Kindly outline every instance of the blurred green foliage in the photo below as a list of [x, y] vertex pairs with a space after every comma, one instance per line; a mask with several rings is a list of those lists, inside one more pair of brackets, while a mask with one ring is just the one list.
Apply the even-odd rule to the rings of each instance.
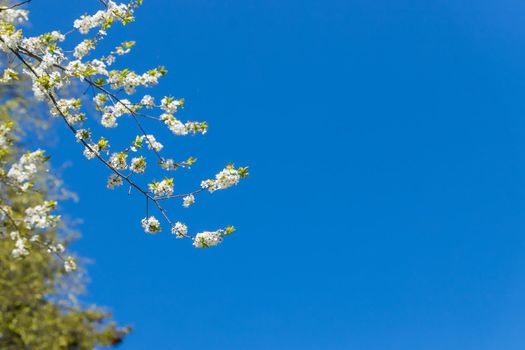
[[[64, 349], [75, 350], [90, 349], [118, 345], [130, 330], [128, 327], [120, 328], [112, 321], [110, 314], [95, 306], [83, 307], [76, 296], [83, 291], [84, 279], [81, 272], [65, 273], [62, 262], [43, 248], [33, 248], [28, 256], [21, 259], [13, 259], [11, 252], [15, 244], [8, 238], [9, 224], [6, 219], [1, 224], [4, 236], [0, 235], [0, 350], [60, 350]], [[16, 81], [12, 84], [0, 86], [0, 124], [13, 122], [15, 131], [14, 143], [7, 152], [0, 153], [0, 172], [21, 153], [28, 151], [28, 144], [32, 147], [42, 133], [47, 134], [49, 123], [47, 116], [30, 95], [30, 87], [25, 81]], [[23, 217], [25, 208], [68, 194], [61, 180], [52, 172], [40, 173], [38, 191], [18, 192], [0, 184], [0, 205], [7, 204], [12, 207], [14, 216]], [[64, 240], [66, 244], [71, 237], [72, 230], [63, 222], [59, 228], [45, 231], [43, 239], [51, 241]]]

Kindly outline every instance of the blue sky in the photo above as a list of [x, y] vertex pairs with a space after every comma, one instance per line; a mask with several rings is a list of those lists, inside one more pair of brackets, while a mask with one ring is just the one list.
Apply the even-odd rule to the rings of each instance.
[[[110, 306], [117, 321], [135, 326], [122, 349], [251, 349], [342, 349], [459, 349], [523, 349], [525, 321], [525, 222], [525, 116], [525, 3], [515, 0], [484, 0], [469, 2], [450, 0], [347, 1], [277, 0], [211, 1], [207, 0], [145, 1], [134, 24], [109, 32], [115, 44], [123, 40], [137, 40], [133, 54], [123, 62], [139, 71], [162, 63], [171, 72], [154, 91], [157, 96], [171, 93], [187, 99], [183, 119], [205, 119], [211, 126], [207, 136], [179, 139], [162, 133], [162, 141], [180, 156], [196, 156], [199, 161], [192, 172], [175, 174], [179, 188], [190, 188], [230, 161], [251, 167], [252, 177], [232, 190], [201, 197], [192, 209], [169, 206], [169, 212], [199, 230], [233, 224], [240, 230], [217, 249], [197, 250], [167, 234], [148, 237], [138, 225], [145, 211], [140, 197], [105, 190], [106, 169], [86, 160], [63, 126], [56, 124], [59, 144], [50, 150], [55, 166], [71, 163], [64, 173], [65, 182], [80, 195], [79, 203], [63, 203], [63, 210], [85, 221], [80, 227], [83, 237], [72, 248], [95, 263], [88, 266], [92, 282], [84, 300]], [[97, 1], [33, 1], [30, 5], [34, 33], [59, 28], [66, 31], [80, 14], [97, 8]]]

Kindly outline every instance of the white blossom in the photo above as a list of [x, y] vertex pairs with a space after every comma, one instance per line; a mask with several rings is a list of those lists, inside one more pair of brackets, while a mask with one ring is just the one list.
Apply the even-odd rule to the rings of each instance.
[[114, 1], [107, 1], [107, 10], [101, 10], [97, 11], [94, 15], [83, 15], [78, 19], [74, 21], [74, 27], [78, 29], [81, 34], [86, 34], [92, 29], [98, 27], [102, 27], [107, 24], [109, 24], [114, 20], [119, 20], [124, 22], [125, 19], [131, 15], [131, 9], [125, 4], [121, 4], [117, 5]]
[[152, 96], [148, 95], [144, 95], [144, 96], [141, 100], [140, 104], [147, 108], [151, 108], [154, 107], [154, 99]]
[[11, 81], [12, 80], [18, 80], [18, 73], [14, 70], [10, 68], [6, 68], [3, 73], [0, 79], [0, 83], [6, 83]]
[[89, 145], [91, 149], [90, 149], [87, 147], [86, 146], [83, 153], [86, 158], [90, 160], [91, 159], [95, 158], [98, 153], [99, 155], [99, 146], [96, 144], [91, 144]]
[[153, 216], [150, 216], [150, 217], [142, 219], [141, 223], [143, 228], [146, 233], [156, 233], [161, 231], [160, 224], [158, 220]]
[[183, 238], [187, 235], [188, 231], [188, 229], [186, 225], [180, 222], [176, 222], [175, 225], [172, 226], [171, 231], [172, 234], [176, 235], [176, 238]]
[[143, 74], [138, 74], [132, 71], [127, 70], [123, 71], [113, 70], [109, 72], [109, 76], [108, 81], [112, 89], [124, 88], [125, 92], [130, 95], [134, 93], [136, 88], [140, 86], [148, 87], [158, 84], [158, 78], [163, 74], [160, 69], [155, 69]]
[[19, 232], [17, 231], [14, 231], [10, 232], [9, 236], [11, 239], [12, 240], [16, 240], [20, 238], [21, 237]]
[[108, 177], [107, 184], [107, 188], [110, 189], [114, 189], [114, 188], [122, 185], [123, 183], [122, 178], [116, 174], [114, 173]]
[[165, 159], [160, 165], [162, 169], [169, 170], [174, 170], [178, 167], [177, 163], [175, 163], [173, 159]]
[[112, 128], [117, 126], [117, 119], [114, 114], [110, 113], [104, 113], [102, 116], [101, 120], [101, 124], [105, 127], [108, 128]]
[[57, 221], [59, 217], [51, 215], [48, 213], [55, 208], [57, 202], [51, 201], [45, 201], [43, 204], [28, 208], [25, 211], [25, 215], [24, 222], [27, 229], [35, 229], [33, 228], [41, 229], [45, 229], [53, 226]]
[[[5, 52], [9, 53], [11, 49], [16, 49], [22, 37], [21, 31], [14, 28], [6, 25], [2, 25], [0, 28], [0, 38], [2, 39], [0, 42], [0, 49]], [[5, 23], [0, 22], [1, 25]]]
[[200, 233], [196, 234], [195, 239], [194, 237], [193, 245], [197, 248], [206, 248], [210, 247], [215, 246], [221, 243], [223, 239], [221, 233], [218, 231], [207, 231]]
[[146, 164], [145, 157], [141, 156], [139, 157], [132, 158], [131, 163], [130, 170], [136, 173], [143, 173], [145, 172]]
[[84, 117], [84, 113], [77, 113], [81, 105], [80, 99], [59, 99], [56, 104], [52, 104], [50, 111], [51, 115], [56, 116], [65, 116], [70, 123], [74, 124], [82, 121]]
[[47, 248], [48, 253], [63, 253], [65, 249], [65, 247], [61, 244], [59, 243], [55, 245], [51, 244], [48, 244], [47, 246], [48, 250]]
[[20, 238], [17, 238], [15, 243], [15, 247], [11, 252], [12, 257], [16, 259], [25, 256], [29, 255], [29, 250], [27, 249], [28, 245], [27, 239], [19, 237]]
[[19, 186], [21, 190], [26, 191], [31, 185], [29, 181], [31, 180], [38, 169], [38, 166], [42, 164], [44, 160], [43, 151], [38, 150], [33, 152], [24, 154], [18, 161], [12, 165], [7, 174], [7, 178], [8, 177], [16, 182]]
[[95, 75], [97, 74], [107, 76], [108, 72], [106, 68], [106, 64], [102, 61], [97, 59], [93, 59], [93, 60], [87, 62], [87, 67], [93, 72], [89, 74], [91, 75]]
[[89, 130], [85, 129], [78, 129], [75, 133], [75, 137], [78, 142], [82, 141], [80, 140], [85, 140], [90, 138], [91, 136], [91, 134]]
[[106, 95], [107, 94], [99, 93], [93, 98], [93, 99], [97, 107], [97, 108], [101, 109], [104, 106], [108, 99]]
[[75, 47], [74, 51], [73, 56], [80, 59], [87, 55], [91, 50], [95, 48], [94, 41], [92, 40], [84, 40], [79, 44]]
[[147, 136], [147, 140], [148, 148], [151, 149], [152, 149], [158, 152], [161, 151], [164, 146], [159, 142], [157, 141], [153, 135], [145, 135]]
[[[134, 108], [129, 100], [125, 99], [118, 101], [114, 106], [107, 106], [102, 109], [103, 111], [101, 122], [104, 127], [111, 128], [117, 126], [117, 118], [118, 118], [127, 113], [134, 110]], [[101, 107], [105, 101], [100, 95], [97, 100], [101, 103], [96, 105]]]
[[18, 9], [3, 8], [0, 12], [0, 21], [3, 22], [13, 24], [21, 23], [28, 20], [28, 10]]
[[129, 100], [125, 99], [120, 99], [115, 105], [113, 109], [113, 113], [118, 117], [119, 117], [127, 113], [129, 113], [135, 109], [134, 107]]
[[67, 273], [69, 273], [77, 269], [77, 265], [73, 257], [69, 256], [65, 259], [64, 264], [64, 268]]
[[65, 68], [65, 72], [67, 76], [72, 77], [78, 77], [82, 82], [85, 78], [84, 72], [87, 70], [88, 66], [80, 61], [81, 60], [73, 60], [75, 61], [70, 61]]
[[157, 196], [161, 197], [165, 196], [169, 196], [173, 194], [173, 178], [167, 178], [159, 182], [155, 181], [150, 184], [149, 185], [149, 190], [154, 194]]
[[235, 185], [240, 181], [241, 175], [238, 170], [231, 165], [229, 165], [216, 175], [215, 180], [206, 180], [201, 183], [201, 187], [208, 190], [209, 192], [213, 192], [217, 190], [225, 189]]
[[4, 148], [4, 147], [8, 146], [8, 145], [10, 141], [9, 134], [11, 131], [11, 127], [9, 124], [5, 123], [0, 125], [0, 148]]
[[186, 208], [194, 204], [195, 202], [195, 198], [193, 194], [189, 194], [183, 198], [183, 206]]
[[188, 132], [184, 124], [180, 121], [175, 118], [172, 114], [165, 113], [160, 116], [160, 118], [168, 127], [174, 134], [179, 135], [184, 135], [188, 134]]
[[161, 106], [160, 106], [162, 110], [169, 114], [172, 114], [176, 112], [179, 106], [182, 106], [183, 102], [183, 100], [178, 100], [174, 99], [171, 97], [164, 97], [161, 101]]
[[232, 186], [236, 185], [239, 181], [241, 177], [240, 176], [237, 170], [231, 166], [226, 168], [216, 175], [216, 185], [217, 189], [225, 189]]
[[200, 186], [204, 189], [208, 189], [210, 192], [214, 192], [216, 189], [215, 185], [215, 181], [210, 179], [202, 181]]
[[187, 132], [192, 134], [194, 135], [199, 132], [204, 135], [207, 131], [208, 130], [208, 126], [207, 122], [196, 122], [188, 121], [190, 122], [186, 122], [184, 126]]
[[122, 152], [117, 152], [119, 153], [113, 153], [110, 158], [109, 160], [109, 164], [113, 167], [118, 170], [123, 170], [127, 169], [128, 165], [126, 162], [126, 160], [128, 156], [126, 153]]
[[107, 55], [109, 56], [105, 57], [105, 61], [108, 66], [112, 65], [115, 62], [116, 58], [114, 55]]

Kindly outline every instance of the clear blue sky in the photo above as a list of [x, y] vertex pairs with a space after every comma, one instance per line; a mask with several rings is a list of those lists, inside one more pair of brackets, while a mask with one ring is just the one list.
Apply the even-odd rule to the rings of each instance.
[[[133, 25], [110, 31], [114, 43], [132, 39], [139, 43], [126, 63], [140, 70], [164, 63], [170, 72], [155, 93], [186, 97], [185, 119], [206, 119], [211, 131], [204, 137], [177, 139], [166, 133], [161, 140], [182, 156], [194, 155], [200, 160], [192, 173], [176, 173], [176, 183], [187, 189], [231, 160], [251, 167], [252, 177], [232, 190], [202, 197], [191, 210], [170, 206], [170, 213], [198, 230], [235, 224], [240, 230], [219, 248], [199, 251], [169, 235], [149, 236], [141, 231], [139, 221], [143, 216], [143, 200], [105, 189], [106, 169], [84, 159], [64, 127], [56, 125], [61, 147], [51, 149], [56, 167], [71, 161], [64, 180], [80, 195], [80, 203], [63, 203], [64, 210], [83, 219], [82, 238], [73, 249], [96, 262], [88, 267], [92, 280], [86, 300], [111, 307], [117, 320], [134, 325], [135, 331], [126, 340], [123, 349], [334, 350], [524, 349], [525, 337], [525, 2], [514, 0], [459, 1], [455, 0], [329, 0], [325, 1], [297, 0], [146, 0]], [[60, 28], [68, 30], [74, 18], [97, 7], [97, 1], [34, 0], [30, 5], [34, 32]]]

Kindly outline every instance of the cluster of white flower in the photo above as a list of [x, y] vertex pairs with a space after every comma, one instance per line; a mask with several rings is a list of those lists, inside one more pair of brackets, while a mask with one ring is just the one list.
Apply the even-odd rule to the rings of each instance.
[[11, 252], [12, 257], [16, 259], [16, 258], [20, 258], [29, 255], [29, 243], [27, 239], [23, 237], [21, 237], [19, 233], [17, 231], [13, 231], [10, 235], [11, 239], [15, 241], [15, 247]]
[[[56, 47], [50, 51], [49, 47], [51, 44], [52, 37], [48, 34], [38, 40], [32, 40], [31, 43], [39, 49], [43, 53], [39, 60], [32, 66], [22, 71], [32, 79], [32, 89], [34, 94], [37, 99], [43, 101], [47, 99], [56, 91], [69, 84], [68, 77], [63, 75], [62, 72], [57, 70], [56, 67], [58, 66], [66, 59], [61, 49]], [[8, 52], [15, 51], [19, 48], [17, 44], [17, 48], [9, 48]], [[26, 48], [21, 45], [19, 46], [26, 50]], [[46, 100], [51, 103], [53, 101], [48, 100]], [[56, 41], [52, 44], [55, 45]]]
[[133, 13], [132, 9], [125, 4], [120, 4], [118, 5], [112, 1], [107, 1], [107, 10], [101, 10], [97, 12], [92, 16], [86, 15], [81, 16], [80, 19], [74, 20], [74, 27], [78, 29], [81, 34], [86, 34], [92, 29], [98, 27], [105, 29], [115, 20], [121, 21], [125, 24], [127, 22], [132, 21], [132, 17]]
[[10, 68], [6, 68], [0, 78], [0, 83], [7, 83], [13, 80], [18, 80], [18, 73], [12, 69]]
[[211, 192], [218, 190], [226, 189], [235, 185], [237, 185], [241, 178], [248, 176], [247, 168], [243, 168], [235, 169], [233, 165], [229, 164], [227, 167], [217, 174], [214, 180], [211, 179], [201, 182], [201, 188], [206, 189]]
[[[148, 148], [156, 151], [159, 152], [163, 149], [164, 146], [159, 142], [157, 141], [153, 135], [146, 135]], [[143, 138], [141, 135], [140, 137], [141, 141]]]
[[85, 39], [87, 40], [84, 40], [79, 44], [75, 47], [73, 55], [74, 56], [79, 59], [80, 59], [87, 55], [91, 50], [95, 48], [95, 45], [93, 40]]
[[10, 133], [12, 129], [12, 125], [11, 127], [10, 123], [5, 123], [0, 125], [0, 148], [4, 148], [8, 146], [10, 142], [9, 133]]
[[99, 154], [99, 148], [97, 144], [90, 144], [89, 147], [91, 148], [85, 147], [83, 154], [88, 160], [90, 160], [96, 157], [97, 154]]
[[169, 196], [173, 194], [174, 189], [173, 178], [167, 178], [159, 182], [155, 181], [148, 185], [150, 192], [151, 192], [156, 196], [160, 197]]
[[126, 161], [128, 156], [127, 153], [123, 152], [119, 152], [117, 153], [113, 153], [110, 158], [109, 160], [109, 164], [114, 168], [118, 170], [124, 170], [128, 168], [128, 165]]
[[56, 224], [60, 217], [58, 216], [49, 215], [49, 212], [56, 207], [56, 201], [45, 201], [43, 204], [28, 208], [25, 211], [25, 215], [24, 222], [27, 229], [46, 229]]
[[[30, 254], [30, 250], [31, 244], [37, 242], [47, 247], [47, 253], [60, 254], [65, 251], [64, 245], [60, 243], [54, 244], [47, 242], [44, 243], [40, 242], [40, 235], [33, 235], [28, 239], [20, 235], [19, 231], [12, 231], [9, 236], [14, 242], [14, 247], [11, 252], [11, 256], [16, 259], [25, 257]], [[64, 261], [64, 267], [66, 272], [70, 272], [76, 269], [76, 263], [73, 258], [69, 256]]]
[[108, 99], [107, 95], [106, 95], [102, 93], [99, 93], [94, 96], [93, 100], [95, 103], [97, 109], [100, 110], [103, 108]]
[[0, 49], [6, 51], [12, 48], [16, 48], [22, 37], [22, 32], [16, 29], [14, 25], [21, 23], [28, 20], [28, 11], [20, 9], [3, 8], [0, 12]]
[[141, 100], [140, 104], [145, 107], [148, 108], [152, 108], [155, 106], [154, 99], [152, 96], [148, 95], [144, 95], [142, 99]]
[[105, 100], [103, 100], [102, 94], [98, 94], [95, 98], [96, 106], [103, 111], [101, 122], [102, 125], [107, 128], [112, 128], [117, 126], [117, 118], [118, 118], [127, 113], [134, 111], [134, 108], [129, 100], [125, 99], [118, 101], [115, 105], [102, 107]]
[[126, 42], [122, 42], [119, 46], [117, 46], [114, 52], [116, 54], [120, 56], [124, 55], [130, 52], [132, 47], [135, 45], [135, 41], [124, 41]]
[[189, 194], [183, 198], [183, 206], [186, 208], [194, 204], [195, 202], [195, 198], [193, 194]]
[[77, 139], [77, 142], [79, 142], [82, 140], [86, 140], [90, 138], [91, 136], [91, 132], [87, 129], [78, 129], [75, 134], [75, 138]]
[[[10, 160], [16, 149], [12, 147], [14, 136], [12, 135], [14, 124], [11, 120], [0, 125], [0, 183], [3, 190], [0, 200], [2, 204], [0, 208], [0, 237], [8, 237], [14, 242], [11, 251], [11, 256], [15, 259], [21, 259], [30, 254], [32, 245], [39, 248], [44, 247], [50, 253], [56, 254], [60, 258], [65, 249], [63, 244], [50, 242], [43, 238], [42, 231], [55, 227], [60, 220], [60, 216], [49, 214], [57, 205], [56, 201], [46, 200], [37, 205], [32, 204], [29, 208], [24, 206], [25, 201], [18, 201], [14, 210], [12, 197], [8, 193], [12, 191], [29, 191], [33, 186], [31, 182], [35, 178], [44, 174], [48, 170], [43, 166], [46, 159], [42, 150], [24, 153], [15, 161]], [[65, 260], [64, 269], [69, 272], [77, 267], [72, 257]], [[10, 168], [8, 172], [4, 171], [4, 167]], [[28, 198], [32, 197], [33, 193], [29, 193]], [[40, 191], [39, 187], [35, 191]]]
[[69, 256], [65, 259], [64, 264], [64, 268], [67, 273], [71, 272], [77, 269], [77, 265], [73, 257]]
[[146, 233], [156, 233], [161, 231], [160, 223], [154, 216], [150, 216], [150, 217], [142, 219], [141, 223], [143, 228]]
[[166, 112], [167, 113], [172, 114], [176, 112], [178, 108], [183, 106], [184, 101], [183, 99], [177, 100], [171, 97], [164, 97], [161, 101], [161, 103], [160, 108]]
[[223, 241], [222, 235], [220, 231], [206, 231], [196, 234], [196, 235], [194, 239], [193, 244], [196, 248], [206, 248], [218, 245], [219, 244]]
[[[65, 251], [65, 247], [60, 243], [59, 243], [55, 245], [48, 245], [47, 249], [48, 251], [48, 253], [62, 253]], [[38, 240], [38, 236], [33, 236], [32, 238], [34, 241]]]
[[0, 12], [0, 21], [3, 22], [14, 24], [19, 23], [23, 23], [23, 22], [28, 20], [28, 12], [27, 10], [19, 9], [3, 8]]
[[175, 160], [171, 159], [167, 159], [163, 161], [160, 165], [162, 169], [170, 171], [171, 170], [175, 170], [178, 166], [178, 164], [173, 161]]
[[186, 127], [182, 122], [175, 118], [172, 114], [165, 113], [160, 116], [160, 118], [168, 127], [175, 135], [184, 135], [188, 134]]
[[50, 107], [50, 111], [51, 115], [56, 116], [61, 116], [65, 117], [68, 122], [73, 125], [85, 121], [85, 114], [78, 112], [81, 106], [81, 102], [80, 99], [61, 99], [57, 101], [56, 106], [54, 104]]
[[238, 184], [239, 181], [241, 177], [238, 171], [232, 166], [228, 166], [216, 175], [215, 184], [216, 189], [225, 189]]
[[141, 86], [146, 87], [150, 87], [158, 84], [158, 79], [165, 74], [165, 70], [162, 67], [157, 69], [153, 69], [147, 72], [142, 74], [138, 74], [132, 71], [126, 70], [121, 71], [117, 70], [113, 70], [109, 72], [109, 76], [108, 81], [112, 89], [124, 88], [125, 92], [130, 95], [134, 93], [137, 87]]
[[161, 143], [157, 141], [153, 135], [149, 134], [150, 135], [146, 135], [146, 137], [142, 136], [137, 136], [133, 142], [131, 147], [130, 148], [131, 151], [136, 152], [141, 148], [144, 141], [144, 139], [146, 139], [145, 143], [147, 144], [148, 149], [153, 150], [157, 152], [160, 152], [163, 148], [164, 147]]
[[[31, 37], [23, 38], [20, 44], [20, 46], [27, 50], [31, 52], [36, 52], [44, 55], [48, 52], [46, 48], [50, 45], [56, 45], [56, 43], [61, 42], [65, 40], [65, 35], [57, 31], [53, 31], [36, 37]], [[57, 47], [56, 53], [61, 53], [60, 49]]]
[[175, 225], [173, 225], [171, 230], [172, 234], [176, 235], [177, 238], [182, 238], [186, 237], [187, 233], [188, 233], [188, 229], [186, 225], [180, 222], [176, 222]]
[[186, 135], [190, 133], [195, 134], [199, 132], [203, 134], [207, 133], [208, 126], [206, 122], [193, 122], [189, 121], [184, 124], [173, 116], [173, 114], [165, 113], [160, 116], [160, 120], [162, 120], [175, 135], [182, 136]]
[[15, 182], [16, 182], [20, 190], [25, 191], [29, 189], [32, 185], [31, 180], [38, 169], [45, 159], [43, 150], [38, 150], [33, 152], [29, 152], [21, 156], [19, 160], [11, 166], [6, 176]]
[[146, 164], [145, 157], [143, 156], [138, 157], [132, 158], [131, 163], [130, 170], [136, 173], [144, 173], [146, 168]]
[[17, 47], [20, 41], [22, 36], [22, 32], [20, 30], [16, 30], [15, 27], [5, 22], [0, 22], [0, 48], [4, 51], [8, 51]]
[[[101, 119], [101, 123], [104, 127], [108, 128], [112, 128], [117, 126], [117, 120], [115, 114], [114, 114], [110, 112], [105, 112], [102, 117]], [[112, 107], [107, 107], [110, 108]]]
[[108, 74], [105, 63], [98, 59], [94, 59], [84, 63], [79, 60], [74, 60], [69, 62], [63, 69], [66, 75], [65, 77], [66, 79], [74, 77], [79, 79], [81, 81], [85, 81], [86, 78], [96, 75], [100, 75], [107, 76]]
[[199, 122], [187, 121], [185, 125], [187, 132], [191, 133], [194, 135], [199, 132], [204, 135], [207, 132], [208, 128], [208, 124], [205, 122]]
[[114, 189], [114, 188], [122, 185], [123, 183], [122, 178], [116, 174], [112, 174], [108, 177], [107, 184], [107, 188], [110, 189]]

